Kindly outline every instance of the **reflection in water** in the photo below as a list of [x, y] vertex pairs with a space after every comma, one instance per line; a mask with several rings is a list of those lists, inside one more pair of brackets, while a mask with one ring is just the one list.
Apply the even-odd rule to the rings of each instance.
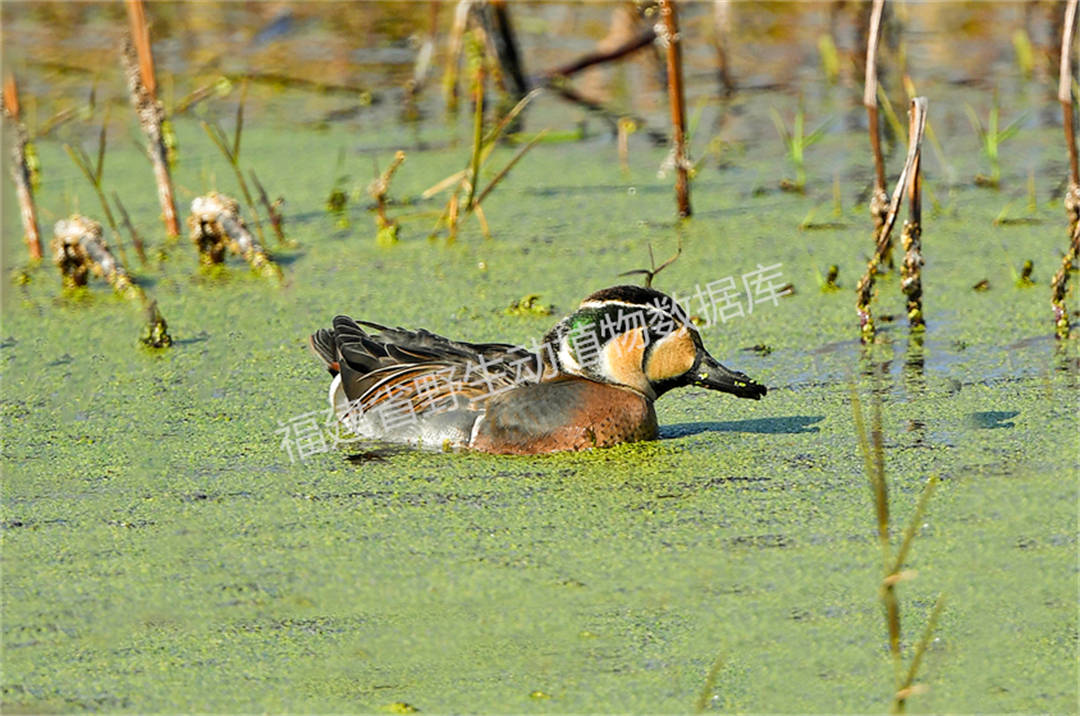
[[924, 330], [910, 330], [904, 364], [904, 375], [906, 388], [911, 396], [921, 395], [926, 391], [925, 367]]
[[1058, 372], [1064, 373], [1070, 375], [1070, 387], [1074, 388], [1078, 387], [1077, 379], [1080, 374], [1080, 357], [1077, 350], [1076, 341], [1068, 340], [1064, 341], [1056, 341], [1054, 355], [1055, 363], [1055, 367]]
[[1019, 415], [1019, 411], [980, 411], [972, 413], [969, 417], [969, 421], [973, 427], [980, 429], [988, 429], [1011, 428], [1015, 427], [1015, 423], [1010, 420]]
[[819, 432], [820, 428], [815, 425], [823, 420], [825, 416], [789, 416], [785, 417], [762, 418], [731, 421], [720, 421], [697, 423], [682, 423], [660, 427], [659, 432], [660, 439], [674, 439], [707, 432], [736, 432], [762, 434], [798, 434]]

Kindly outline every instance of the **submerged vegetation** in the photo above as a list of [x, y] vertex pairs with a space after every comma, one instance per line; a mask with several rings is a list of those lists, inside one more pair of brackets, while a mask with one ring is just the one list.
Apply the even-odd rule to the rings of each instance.
[[853, 389], [851, 399], [855, 429], [870, 488], [883, 560], [883, 576], [880, 587], [880, 597], [888, 636], [889, 652], [893, 663], [894, 679], [894, 693], [891, 708], [892, 713], [903, 712], [909, 699], [921, 691], [915, 682], [921, 662], [932, 637], [944, 603], [944, 595], [939, 596], [928, 618], [923, 634], [912, 652], [907, 670], [903, 669], [901, 614], [896, 585], [916, 577], [916, 571], [905, 568], [914, 538], [924, 528], [923, 521], [929, 500], [940, 480], [935, 474], [927, 479], [900, 543], [894, 552], [891, 544], [889, 487], [885, 472], [884, 445], [880, 401], [874, 402], [873, 421], [868, 438], [860, 400]]

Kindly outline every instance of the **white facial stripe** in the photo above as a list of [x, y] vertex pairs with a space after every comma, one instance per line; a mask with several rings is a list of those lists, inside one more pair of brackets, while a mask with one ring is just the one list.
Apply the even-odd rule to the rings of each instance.
[[664, 310], [660, 307], [653, 304], [639, 304], [616, 300], [605, 300], [603, 301], [585, 301], [580, 304], [579, 309], [586, 308], [601, 308], [605, 306], [623, 306], [635, 309], [655, 312], [670, 319], [682, 327], [684, 325], [695, 332], [700, 333], [699, 328], [689, 321], [684, 323], [681, 319], [670, 312]]
[[563, 337], [560, 342], [558, 357], [563, 372], [581, 375], [581, 366], [572, 354], [569, 337]]
[[616, 339], [606, 343], [600, 353], [599, 369], [601, 373], [605, 378], [618, 382], [616, 375], [616, 368], [613, 363], [614, 354], [618, 351], [615, 350]]

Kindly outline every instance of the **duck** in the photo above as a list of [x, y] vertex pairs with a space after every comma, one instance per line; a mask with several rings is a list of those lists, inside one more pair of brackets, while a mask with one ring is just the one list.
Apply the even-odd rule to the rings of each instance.
[[486, 453], [530, 455], [601, 448], [659, 437], [654, 401], [675, 388], [695, 386], [757, 401], [767, 394], [766, 386], [721, 364], [705, 349], [699, 331], [683, 308], [673, 298], [651, 287], [620, 285], [593, 292], [531, 348], [505, 343], [476, 343], [452, 340], [423, 329], [394, 328], [342, 315], [334, 317], [331, 329], [321, 328], [310, 336], [310, 346], [332, 376], [328, 397], [335, 419], [350, 433], [359, 438], [437, 449], [464, 449]]

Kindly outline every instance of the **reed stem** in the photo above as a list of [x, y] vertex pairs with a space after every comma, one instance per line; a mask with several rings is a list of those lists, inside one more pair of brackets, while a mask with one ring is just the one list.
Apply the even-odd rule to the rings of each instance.
[[147, 258], [145, 252], [145, 247], [141, 237], [136, 230], [131, 222], [128, 214], [117, 193], [113, 191], [113, 200], [121, 216], [121, 220], [125, 227], [128, 231], [137, 255], [141, 264], [145, 266], [147, 262]]
[[98, 156], [100, 161], [95, 169], [90, 164], [90, 158], [82, 147], [73, 148], [69, 143], [62, 145], [69, 156], [82, 172], [87, 180], [91, 185], [102, 207], [107, 224], [113, 233], [121, 261], [126, 266], [129, 262], [120, 235], [119, 227], [112, 213], [102, 187], [103, 165], [104, 152], [103, 145], [105, 140], [104, 125], [100, 138], [100, 142]]
[[702, 689], [695, 704], [694, 713], [699, 714], [703, 713], [708, 709], [709, 703], [713, 698], [720, 672], [724, 665], [724, 659], [722, 653], [714, 661], [706, 675], [705, 681]]
[[459, 0], [455, 8], [453, 24], [451, 29], [448, 55], [442, 82], [445, 102], [448, 113], [455, 114], [458, 106], [459, 78], [460, 66], [465, 34], [467, 28], [469, 15], [471, 11], [473, 0]]
[[405, 152], [398, 150], [392, 161], [385, 171], [368, 186], [368, 194], [375, 200], [376, 224], [380, 236], [386, 235], [392, 243], [396, 238], [396, 229], [397, 223], [388, 217], [386, 213], [386, 199], [393, 176], [405, 159]]
[[283, 228], [284, 218], [280, 211], [280, 207], [284, 200], [280, 197], [273, 202], [270, 201], [264, 188], [253, 169], [250, 169], [249, 175], [258, 193], [260, 202], [268, 215], [279, 244], [289, 244], [283, 232]]
[[484, 86], [485, 73], [483, 62], [477, 62], [474, 83], [474, 122], [473, 143], [468, 178], [468, 192], [465, 204], [465, 209], [471, 209], [476, 193], [480, 163], [480, 158], [483, 142]]
[[507, 164], [496, 175], [475, 200], [474, 207], [478, 209], [483, 201], [488, 195], [509, 172], [520, 159], [546, 136], [549, 130], [546, 128], [540, 132], [529, 142], [521, 148]]
[[1069, 313], [1065, 304], [1070, 274], [1074, 263], [1080, 255], [1080, 181], [1075, 133], [1074, 102], [1072, 92], [1072, 43], [1077, 11], [1077, 0], [1068, 0], [1065, 12], [1062, 36], [1058, 98], [1063, 108], [1063, 121], [1070, 165], [1069, 181], [1064, 202], [1069, 224], [1070, 244], [1051, 283], [1051, 299], [1055, 328], [1055, 336], [1059, 339], [1067, 339], [1070, 333]]
[[690, 163], [687, 156], [686, 143], [685, 100], [683, 88], [681, 44], [675, 0], [659, 0], [660, 13], [663, 21], [664, 35], [662, 40], [666, 47], [668, 89], [671, 117], [676, 179], [675, 190], [679, 216], [685, 218], [691, 216], [688, 169]]
[[[249, 190], [238, 161], [238, 156], [234, 153], [233, 148], [239, 148], [239, 141], [241, 133], [238, 125], [231, 148], [226, 135], [218, 124], [211, 125], [204, 120], [200, 122], [204, 130], [218, 148], [233, 170], [239, 187], [249, 208], [260, 241], [265, 242], [261, 224], [255, 203]], [[238, 122], [242, 122], [242, 111], [238, 109]]]
[[[889, 245], [888, 239], [895, 222], [905, 190], [908, 186], [909, 178], [915, 165], [917, 151], [921, 143], [921, 135], [913, 140], [909, 137], [908, 155], [894, 190], [874, 254], [869, 261], [866, 272], [856, 287], [857, 300], [856, 311], [860, 321], [860, 328], [863, 342], [868, 343], [873, 340], [875, 329], [870, 310], [876, 273], [883, 260]], [[925, 129], [925, 114], [919, 125], [920, 132]]]
[[31, 174], [27, 160], [26, 148], [29, 142], [29, 136], [25, 126], [21, 120], [17, 86], [13, 75], [9, 74], [5, 79], [3, 91], [3, 113], [11, 121], [15, 131], [15, 136], [12, 145], [12, 155], [11, 174], [16, 187], [16, 191], [24, 233], [24, 238], [31, 261], [37, 261], [42, 258], [42, 247], [31, 181]]
[[144, 15], [142, 0], [128, 0], [127, 5], [131, 28], [131, 39], [125, 39], [121, 54], [125, 69], [130, 97], [141, 127], [148, 140], [146, 149], [152, 165], [167, 233], [171, 239], [179, 236], [179, 223], [168, 162], [168, 152], [165, 144], [162, 126], [165, 120], [163, 107], [157, 99], [152, 56], [149, 43], [149, 32]]
[[657, 35], [654, 27], [651, 26], [643, 29], [636, 35], [627, 40], [620, 45], [608, 51], [590, 52], [567, 64], [548, 70], [544, 76], [549, 79], [557, 77], [566, 78], [578, 73], [588, 68], [596, 65], [619, 60], [651, 45], [656, 39]]
[[907, 298], [907, 314], [910, 327], [920, 329], [925, 326], [922, 304], [921, 268], [924, 262], [921, 252], [921, 143], [925, 129], [927, 106], [927, 100], [923, 96], [911, 99], [909, 134], [909, 141], [914, 147], [914, 158], [909, 185], [909, 221], [905, 223], [902, 235], [902, 243], [905, 253], [901, 271], [901, 288]]
[[[877, 52], [885, 0], [874, 0], [870, 13], [865, 70], [865, 81], [863, 101], [868, 117], [868, 129], [874, 167], [874, 186], [869, 205], [871, 215], [874, 221], [874, 237], [875, 245], [881, 241], [883, 229], [888, 209], [888, 199], [884, 160], [881, 147], [878, 105]], [[891, 241], [888, 241], [883, 259], [891, 266]]]
[[1072, 45], [1077, 9], [1077, 0], [1068, 0], [1065, 11], [1060, 58], [1058, 98], [1063, 108], [1064, 127], [1068, 150], [1070, 171], [1069, 179], [1071, 185], [1080, 185], [1080, 165], [1078, 161], [1075, 137], [1075, 124], [1072, 91], [1072, 73], [1071, 69]]

